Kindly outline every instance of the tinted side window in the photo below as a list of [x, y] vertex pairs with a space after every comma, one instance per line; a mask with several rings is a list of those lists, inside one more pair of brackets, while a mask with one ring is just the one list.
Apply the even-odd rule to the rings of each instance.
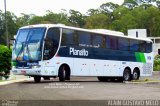
[[63, 29], [62, 34], [62, 38], [61, 42], [62, 46], [65, 45], [78, 45], [78, 40], [77, 36], [78, 38], [76, 31], [71, 29]]
[[146, 42], [146, 52], [148, 53], [152, 52], [152, 42]]
[[45, 42], [44, 51], [44, 60], [47, 60], [52, 58], [55, 54], [58, 48], [59, 44], [60, 35], [60, 31], [59, 28], [50, 28], [47, 33]]
[[152, 52], [152, 43], [150, 42], [147, 43], [146, 41], [139, 41], [139, 52], [143, 52], [148, 53]]
[[146, 52], [146, 46], [147, 46], [145, 41], [139, 41], [139, 52]]
[[117, 50], [118, 46], [118, 45], [117, 42], [118, 44], [118, 39], [115, 37], [110, 37], [110, 43], [111, 49]]
[[138, 52], [139, 50], [139, 42], [136, 40], [130, 40], [130, 51]]
[[111, 41], [109, 36], [106, 36], [106, 48], [109, 48], [107, 49], [111, 48]]
[[104, 40], [102, 36], [93, 34], [92, 39], [92, 46], [96, 48], [102, 47], [100, 48], [104, 47], [103, 40]]
[[78, 32], [79, 38], [79, 46], [81, 46], [90, 47], [91, 45], [91, 37], [90, 33], [84, 32], [79, 32], [81, 31]]
[[125, 38], [119, 38], [118, 41], [118, 49], [121, 50], [128, 51], [129, 49], [129, 40]]

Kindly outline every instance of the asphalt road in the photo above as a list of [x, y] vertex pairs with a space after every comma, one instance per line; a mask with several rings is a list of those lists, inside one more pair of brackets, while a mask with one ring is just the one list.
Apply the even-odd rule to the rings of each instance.
[[5, 85], [1, 85], [0, 88], [0, 100], [114, 100], [112, 99], [121, 100], [149, 100], [160, 100], [160, 83], [140, 84], [125, 83], [119, 82], [99, 82], [96, 77], [73, 77], [72, 76], [71, 81], [65, 82], [59, 82], [58, 79], [51, 79], [51, 81], [43, 81], [40, 83], [34, 83], [34, 81], [27, 81], [21, 82]]

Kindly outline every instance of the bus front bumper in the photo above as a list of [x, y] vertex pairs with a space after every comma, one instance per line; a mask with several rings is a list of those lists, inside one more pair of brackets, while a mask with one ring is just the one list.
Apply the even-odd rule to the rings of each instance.
[[11, 70], [14, 75], [23, 75], [30, 76], [37, 75], [41, 75], [41, 69], [40, 68], [32, 69], [22, 69], [12, 68], [12, 70]]

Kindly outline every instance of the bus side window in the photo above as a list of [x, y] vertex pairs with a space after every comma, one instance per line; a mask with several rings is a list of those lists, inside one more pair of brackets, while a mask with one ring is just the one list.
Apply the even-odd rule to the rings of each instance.
[[124, 51], [128, 51], [129, 49], [129, 40], [125, 38], [119, 38], [118, 41], [118, 49]]
[[139, 46], [138, 41], [134, 40], [130, 40], [130, 51], [137, 52], [138, 52], [139, 48]]
[[139, 52], [146, 52], [146, 45], [144, 41], [139, 41]]
[[116, 50], [118, 49], [118, 39], [115, 37], [110, 37], [110, 43], [111, 49]]
[[152, 51], [152, 43], [150, 42], [146, 42], [146, 53], [151, 53]]
[[60, 36], [60, 30], [57, 28], [50, 28], [47, 33], [45, 41], [44, 52], [44, 60], [47, 60], [52, 58], [55, 54], [58, 48]]
[[77, 34], [75, 30], [69, 29], [63, 29], [62, 38], [61, 44], [62, 46], [71, 45], [69, 46], [75, 45], [73, 46], [78, 45], [77, 38]]
[[78, 32], [79, 36], [79, 46], [89, 47], [93, 46], [91, 44], [91, 35], [89, 33], [85, 32]]
[[104, 40], [102, 36], [93, 34], [92, 39], [92, 46], [96, 48], [101, 48], [105, 45], [103, 45], [103, 40]]
[[107, 49], [111, 48], [110, 37], [108, 36], [106, 36], [106, 47]]

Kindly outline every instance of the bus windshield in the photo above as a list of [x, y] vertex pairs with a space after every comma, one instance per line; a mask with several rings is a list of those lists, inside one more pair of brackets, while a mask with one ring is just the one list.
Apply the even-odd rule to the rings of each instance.
[[20, 29], [17, 34], [17, 38], [16, 38], [13, 50], [12, 56], [12, 60], [27, 61], [34, 61], [41, 60], [42, 54], [42, 40], [44, 36], [46, 28], [27, 28], [25, 29]]

